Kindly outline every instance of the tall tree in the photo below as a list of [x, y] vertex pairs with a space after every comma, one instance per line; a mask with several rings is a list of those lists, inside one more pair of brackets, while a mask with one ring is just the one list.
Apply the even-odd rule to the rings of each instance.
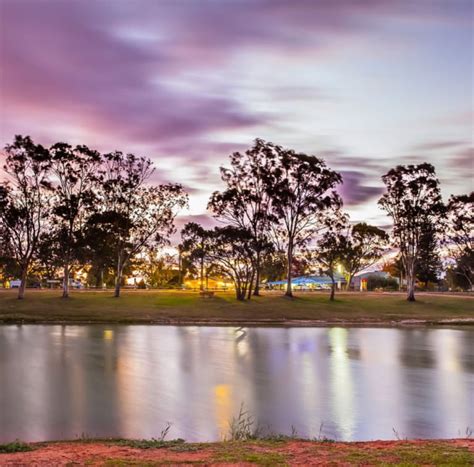
[[101, 193], [104, 212], [114, 227], [114, 247], [116, 262], [115, 298], [120, 296], [121, 285], [124, 268], [131, 259], [146, 248], [166, 243], [168, 238], [174, 231], [174, 219], [179, 209], [187, 206], [187, 197], [180, 184], [166, 184], [155, 186], [145, 185], [154, 170], [151, 161], [145, 158], [140, 158], [132, 154], [125, 155], [119, 151], [105, 155], [104, 186]]
[[218, 272], [227, 277], [233, 282], [235, 288], [237, 300], [244, 300], [247, 296], [249, 299], [249, 292], [251, 292], [255, 251], [252, 244], [253, 238], [252, 232], [232, 226], [228, 226], [221, 228], [215, 228], [211, 235], [212, 247], [210, 250], [210, 256]]
[[369, 225], [365, 223], [359, 223], [350, 227], [345, 244], [346, 248], [343, 255], [342, 262], [347, 273], [347, 283], [346, 287], [348, 291], [354, 275], [361, 271], [368, 268], [376, 263], [381, 258], [382, 254], [388, 243], [388, 235], [381, 229], [375, 226]]
[[0, 185], [0, 229], [6, 237], [8, 248], [19, 267], [21, 283], [19, 289], [18, 298], [23, 300], [29, 270], [37, 250], [39, 240], [46, 227], [49, 213], [49, 204], [51, 185], [49, 179], [50, 162], [48, 150], [42, 146], [34, 143], [29, 136], [16, 136], [14, 142], [5, 148], [7, 156], [4, 169], [9, 179]]
[[342, 262], [344, 255], [347, 250], [347, 237], [343, 234], [344, 224], [337, 221], [333, 226], [322, 235], [317, 244], [316, 258], [318, 262], [322, 267], [323, 272], [329, 276], [331, 280], [331, 286], [330, 299], [332, 302], [335, 298], [336, 283], [335, 276], [337, 264]]
[[427, 287], [429, 282], [436, 282], [442, 267], [439, 252], [439, 246], [437, 229], [430, 223], [427, 223], [424, 227], [420, 239], [419, 256], [419, 260], [416, 267], [416, 276], [419, 281], [425, 284], [425, 288]]
[[95, 194], [100, 177], [100, 169], [101, 157], [99, 153], [84, 146], [73, 147], [64, 143], [56, 143], [50, 148], [51, 164], [51, 170], [57, 183], [55, 187], [55, 203], [53, 212], [57, 220], [55, 224], [56, 235], [62, 250], [63, 266], [63, 298], [67, 298], [69, 294], [69, 287], [71, 264], [74, 260], [83, 235], [83, 230], [86, 224], [87, 216], [91, 211], [96, 199]]
[[474, 265], [474, 191], [467, 195], [451, 196], [448, 203], [446, 227], [444, 239], [445, 244], [456, 264], [454, 270], [456, 274], [462, 275], [469, 285], [471, 290], [473, 289]]
[[207, 271], [212, 267], [211, 257], [212, 239], [212, 231], [207, 230], [200, 225], [194, 222], [188, 222], [181, 231], [182, 242], [181, 246], [184, 253], [191, 263], [193, 263], [199, 271], [200, 283], [200, 291], [204, 290], [204, 285], [205, 279], [208, 275]]
[[292, 276], [291, 269], [296, 248], [303, 246], [318, 233], [331, 224], [331, 219], [340, 215], [339, 210], [342, 204], [341, 199], [335, 190], [337, 185], [343, 181], [341, 175], [327, 167], [324, 161], [316, 157], [275, 146], [277, 157], [276, 162], [272, 168], [272, 183], [268, 190], [272, 200], [272, 211], [274, 218], [278, 220], [278, 227], [275, 229], [280, 248], [286, 251], [287, 261], [287, 282], [286, 295], [292, 297]]
[[235, 152], [230, 157], [231, 168], [221, 168], [221, 177], [228, 187], [222, 192], [216, 190], [211, 197], [208, 207], [217, 218], [238, 228], [248, 230], [252, 235], [252, 241], [255, 252], [255, 281], [254, 295], [259, 295], [262, 257], [268, 243], [268, 237], [269, 227], [273, 219], [271, 207], [273, 199], [270, 188], [273, 184], [272, 177], [273, 173], [272, 169], [276, 161], [276, 149], [274, 145], [261, 139], [256, 139], [252, 148], [243, 153]]
[[407, 301], [415, 301], [416, 268], [420, 260], [420, 247], [424, 228], [427, 224], [436, 225], [437, 221], [444, 210], [438, 180], [433, 166], [427, 162], [417, 165], [398, 166], [385, 174], [382, 178], [386, 186], [386, 192], [379, 201], [379, 205], [393, 218], [393, 233], [395, 244], [399, 247], [407, 282]]

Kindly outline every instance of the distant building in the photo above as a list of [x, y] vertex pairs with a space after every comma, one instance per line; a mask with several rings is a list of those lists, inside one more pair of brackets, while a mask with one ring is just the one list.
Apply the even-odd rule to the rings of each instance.
[[[292, 278], [292, 288], [296, 290], [315, 290], [330, 289], [331, 287], [332, 281], [330, 277], [326, 275], [306, 275]], [[266, 288], [279, 290], [285, 288], [288, 281], [284, 280], [279, 281], [270, 281], [263, 284]], [[341, 289], [344, 284], [346, 284], [346, 280], [342, 274], [336, 273], [334, 276], [337, 288]]]

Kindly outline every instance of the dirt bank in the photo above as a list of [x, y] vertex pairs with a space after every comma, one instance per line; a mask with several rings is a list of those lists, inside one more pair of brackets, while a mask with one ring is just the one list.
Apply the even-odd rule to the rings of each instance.
[[111, 465], [180, 465], [190, 463], [209, 465], [323, 465], [327, 464], [336, 465], [360, 464], [367, 465], [384, 464], [439, 465], [474, 465], [474, 441], [469, 439], [441, 440], [381, 441], [347, 443], [324, 441], [278, 440], [240, 441], [238, 442], [200, 443], [168, 442], [158, 446], [152, 442], [138, 442], [122, 440], [40, 443], [23, 446], [31, 451], [0, 454], [0, 465], [30, 465], [41, 466], [90, 465], [94, 466]]

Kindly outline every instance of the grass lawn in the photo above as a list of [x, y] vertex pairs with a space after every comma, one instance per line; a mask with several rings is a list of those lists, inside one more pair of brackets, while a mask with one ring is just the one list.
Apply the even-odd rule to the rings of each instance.
[[196, 464], [201, 465], [296, 465], [405, 465], [446, 465], [469, 466], [474, 464], [474, 441], [466, 439], [439, 441], [378, 441], [359, 443], [346, 443], [322, 441], [308, 441], [293, 439], [272, 439], [247, 441], [227, 441], [216, 443], [188, 443], [172, 441], [167, 442], [114, 440], [99, 440], [27, 444], [17, 442], [10, 445], [0, 445], [0, 465], [30, 465], [30, 461], [37, 465], [92, 465], [121, 466], [138, 465], [143, 466]]
[[419, 294], [416, 303], [407, 302], [402, 294], [354, 293], [340, 293], [334, 302], [330, 302], [326, 293], [301, 293], [293, 299], [284, 298], [283, 294], [272, 292], [245, 302], [236, 301], [232, 292], [217, 293], [213, 298], [202, 298], [197, 292], [175, 291], [124, 291], [120, 298], [113, 298], [111, 292], [76, 291], [67, 299], [61, 299], [59, 290], [27, 290], [25, 300], [17, 300], [15, 290], [0, 290], [0, 322], [6, 323], [25, 322], [96, 322], [119, 323], [201, 323], [211, 322], [225, 324], [320, 324], [329, 323], [392, 324], [406, 320], [419, 320], [434, 324], [448, 320], [474, 320], [474, 297], [458, 296], [444, 296], [440, 294]]

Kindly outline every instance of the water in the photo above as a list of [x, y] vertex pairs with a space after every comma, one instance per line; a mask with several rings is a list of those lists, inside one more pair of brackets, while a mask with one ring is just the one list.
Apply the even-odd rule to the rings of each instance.
[[290, 433], [292, 425], [302, 437], [324, 436], [341, 440], [393, 439], [395, 429], [400, 437], [446, 438], [464, 435], [467, 427], [474, 428], [474, 328], [451, 329], [437, 328], [391, 329], [343, 328], [263, 328], [143, 326], [109, 326], [9, 325], [0, 327], [0, 442], [22, 439], [28, 441], [73, 438], [83, 435], [140, 438], [157, 437], [168, 421], [172, 423], [168, 437], [182, 437], [190, 441], [218, 440], [227, 432], [229, 420], [238, 413], [242, 401], [261, 425], [279, 433]]

